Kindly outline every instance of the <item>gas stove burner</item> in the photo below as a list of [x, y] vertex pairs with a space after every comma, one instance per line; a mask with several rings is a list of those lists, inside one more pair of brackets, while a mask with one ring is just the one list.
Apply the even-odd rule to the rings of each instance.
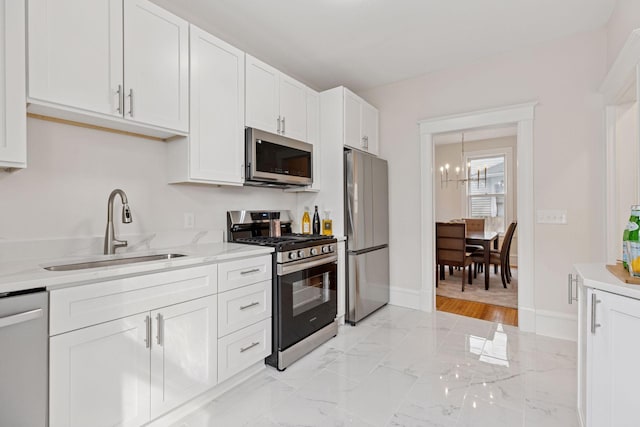
[[333, 236], [328, 236], [324, 235], [320, 236], [316, 235], [294, 234], [287, 235], [278, 237], [260, 236], [237, 238], [235, 242], [256, 244], [268, 246], [277, 246], [296, 243], [296, 244], [308, 242], [329, 241], [333, 239]]

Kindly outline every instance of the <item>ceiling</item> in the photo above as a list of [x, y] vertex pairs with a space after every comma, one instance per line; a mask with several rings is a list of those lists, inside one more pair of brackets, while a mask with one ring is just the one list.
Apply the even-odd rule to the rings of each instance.
[[417, 76], [448, 67], [473, 61], [483, 57], [597, 28], [606, 24], [617, 0], [269, 0], [152, 0], [160, 5], [230, 43], [318, 90], [344, 85], [357, 91]]

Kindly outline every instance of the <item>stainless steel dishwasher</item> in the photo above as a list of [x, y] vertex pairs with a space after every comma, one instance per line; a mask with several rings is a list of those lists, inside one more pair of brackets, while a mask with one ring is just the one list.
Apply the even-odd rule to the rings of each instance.
[[45, 427], [47, 423], [48, 381], [48, 294], [43, 288], [0, 294], [0, 426], [23, 427]]

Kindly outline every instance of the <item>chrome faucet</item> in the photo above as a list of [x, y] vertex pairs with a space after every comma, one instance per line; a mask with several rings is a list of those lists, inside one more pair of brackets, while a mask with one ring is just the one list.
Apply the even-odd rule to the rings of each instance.
[[115, 237], [113, 219], [113, 203], [116, 195], [119, 195], [123, 204], [122, 209], [122, 222], [126, 224], [132, 222], [131, 212], [129, 207], [127, 197], [123, 190], [116, 189], [111, 192], [108, 200], [107, 225], [105, 236], [104, 249], [104, 254], [115, 254], [115, 250], [119, 247], [127, 247], [127, 241], [121, 240], [117, 240]]

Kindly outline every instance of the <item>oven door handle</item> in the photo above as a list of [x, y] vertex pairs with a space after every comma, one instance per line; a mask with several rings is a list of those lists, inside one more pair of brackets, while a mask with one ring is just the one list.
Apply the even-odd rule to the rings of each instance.
[[323, 257], [319, 259], [307, 261], [302, 263], [278, 265], [277, 268], [277, 275], [282, 276], [311, 268], [318, 266], [337, 262], [337, 255], [331, 255], [327, 257]]

